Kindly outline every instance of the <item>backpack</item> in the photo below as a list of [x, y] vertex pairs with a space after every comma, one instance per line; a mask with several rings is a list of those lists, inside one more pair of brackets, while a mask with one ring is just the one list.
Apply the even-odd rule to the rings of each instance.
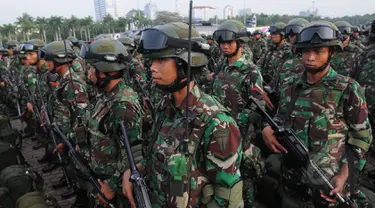
[[49, 208], [49, 206], [47, 203], [43, 192], [30, 192], [20, 197], [16, 202], [16, 208]]
[[18, 156], [17, 151], [16, 151], [14, 146], [8, 143], [2, 142], [0, 142], [0, 171], [1, 171], [7, 167], [12, 165], [16, 165], [19, 164]]
[[9, 194], [9, 190], [5, 187], [0, 187], [0, 208], [13, 208], [14, 206], [14, 204], [12, 199]]
[[7, 116], [1, 115], [0, 116], [0, 132], [7, 129], [11, 129], [11, 125], [10, 120]]
[[19, 130], [13, 129], [1, 129], [0, 132], [0, 141], [7, 142], [11, 144], [20, 148], [21, 148], [22, 141], [22, 137], [18, 131]]
[[32, 170], [21, 165], [13, 165], [8, 167], [1, 171], [0, 176], [0, 186], [8, 187], [10, 194], [11, 198], [15, 201], [25, 194], [29, 192], [37, 191], [42, 190], [43, 184], [43, 180], [40, 175], [36, 172]]

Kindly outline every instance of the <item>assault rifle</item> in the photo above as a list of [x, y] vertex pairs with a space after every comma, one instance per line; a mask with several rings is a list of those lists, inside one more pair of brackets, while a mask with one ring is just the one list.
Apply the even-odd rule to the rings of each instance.
[[119, 123], [121, 130], [121, 134], [120, 136], [124, 144], [126, 152], [127, 152], [128, 159], [131, 172], [131, 175], [129, 180], [132, 182], [134, 188], [133, 189], [135, 193], [135, 197], [137, 205], [137, 207], [146, 208], [152, 208], [151, 204], [144, 179], [142, 177], [135, 164], [135, 163], [129, 143], [125, 126], [122, 122], [119, 122]]
[[93, 186], [96, 190], [99, 195], [107, 202], [109, 207], [114, 208], [116, 207], [111, 203], [111, 201], [107, 199], [103, 192], [101, 192], [101, 187], [94, 176], [93, 171], [88, 167], [84, 164], [84, 157], [78, 152], [75, 149], [72, 145], [67, 137], [54, 122], [52, 125], [53, 130], [60, 136], [61, 140], [62, 139], [65, 146], [68, 147], [68, 151], [74, 162], [82, 172], [85, 176], [85, 177]]
[[[281, 145], [286, 149], [288, 153], [284, 156], [286, 159], [286, 166], [292, 168], [302, 168], [304, 174], [307, 178], [311, 184], [316, 184], [316, 181], [324, 185], [327, 193], [334, 189], [334, 187], [321, 169], [310, 157], [308, 148], [305, 145], [299, 138], [293, 129], [289, 128], [285, 128], [277, 124], [264, 109], [260, 105], [256, 99], [250, 96], [250, 99], [257, 107], [258, 112], [265, 118], [267, 123], [271, 126], [275, 133], [274, 133]], [[345, 199], [339, 192], [334, 195], [340, 204], [340, 207], [352, 207], [352, 201], [349, 199]]]

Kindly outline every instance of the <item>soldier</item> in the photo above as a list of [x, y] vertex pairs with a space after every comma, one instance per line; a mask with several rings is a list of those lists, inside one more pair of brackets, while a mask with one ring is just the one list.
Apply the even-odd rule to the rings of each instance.
[[67, 40], [72, 44], [71, 48], [72, 47], [77, 57], [78, 57], [78, 54], [79, 56], [81, 50], [79, 46], [79, 40], [76, 38], [72, 36], [69, 37], [65, 40]]
[[[243, 35], [246, 35], [246, 28], [241, 22], [233, 20], [228, 20], [221, 24], [218, 29], [214, 34], [214, 38], [219, 44], [221, 50], [225, 57], [224, 62], [217, 68], [219, 69], [214, 76], [213, 83], [213, 94], [229, 111], [235, 119], [239, 127], [243, 140], [243, 148], [245, 153], [244, 160], [241, 171], [242, 175], [246, 177], [244, 189], [244, 198], [246, 207], [251, 206], [253, 200], [252, 178], [249, 177], [253, 171], [251, 164], [259, 164], [260, 150], [252, 144], [255, 137], [256, 124], [259, 120], [258, 114], [253, 110], [252, 105], [249, 100], [250, 95], [263, 102], [264, 93], [262, 84], [263, 80], [257, 66], [250, 60], [246, 59], [246, 57], [239, 48], [240, 48], [238, 39]], [[256, 170], [259, 174], [261, 172]]]
[[[73, 134], [73, 125], [80, 116], [84, 115], [87, 106], [89, 102], [86, 83], [75, 73], [72, 67], [72, 63], [76, 56], [68, 41], [56, 41], [46, 45], [41, 51], [41, 56], [46, 62], [47, 68], [50, 73], [59, 75], [60, 79], [54, 90], [53, 96], [51, 96], [48, 102], [51, 107], [48, 112], [52, 112], [51, 114], [52, 122], [56, 123], [64, 134], [69, 135]], [[75, 194], [73, 187], [69, 187], [62, 195], [63, 198], [68, 198]]]
[[239, 43], [242, 50], [243, 55], [244, 55], [246, 60], [249, 61], [253, 61], [254, 57], [253, 58], [253, 54], [250, 47], [249, 46], [249, 37], [245, 36], [246, 37], [240, 37], [239, 39]]
[[[154, 135], [147, 148], [146, 159], [137, 164], [138, 169], [145, 172], [150, 185], [150, 196], [152, 207], [243, 207], [242, 194], [242, 183], [239, 171], [239, 166], [242, 156], [242, 149], [240, 133], [234, 120], [218, 102], [210, 96], [202, 92], [193, 80], [187, 84], [188, 30], [189, 26], [184, 23], [169, 23], [164, 25], [144, 30], [140, 47], [145, 56], [152, 58], [153, 62], [151, 68], [153, 77], [157, 87], [168, 93], [162, 100], [157, 110], [156, 121], [153, 127]], [[206, 56], [198, 50], [191, 53], [192, 77], [195, 70], [199, 70], [207, 64], [208, 60]], [[132, 207], [136, 207], [132, 192], [132, 185], [129, 179], [131, 170], [127, 170], [123, 177], [123, 193], [130, 200]], [[188, 121], [185, 117], [186, 104], [188, 105], [189, 113]], [[199, 37], [198, 32], [192, 28], [192, 37]], [[187, 86], [189, 86], [189, 99], [187, 104]], [[189, 131], [188, 142], [183, 141], [186, 135]], [[189, 121], [189, 129], [184, 129]], [[178, 45], [173, 45], [176, 39]], [[154, 43], [167, 43], [167, 45], [161, 44]]]
[[[263, 56], [257, 63], [260, 68], [263, 77], [266, 91], [268, 88], [268, 94], [273, 94], [273, 91], [275, 91], [277, 83], [277, 79], [279, 76], [280, 69], [287, 60], [293, 58], [293, 54], [290, 47], [290, 44], [286, 42], [285, 31], [286, 24], [280, 22], [271, 26], [269, 30], [271, 34], [272, 44], [267, 51]], [[277, 103], [267, 102], [267, 107], [271, 110], [275, 109], [273, 104]]]
[[213, 71], [217, 68], [212, 65], [220, 65], [223, 59], [223, 54], [222, 54], [218, 45], [213, 38], [212, 35], [208, 35], [207, 38], [207, 42], [211, 47], [210, 46], [210, 51], [211, 57], [208, 58], [213, 59], [213, 62], [216, 64], [210, 65], [211, 61], [210, 59], [209, 63], [209, 69], [211, 72], [215, 72]]
[[374, 54], [375, 48], [375, 20], [372, 24], [372, 29], [368, 39], [369, 44], [362, 53], [358, 57], [354, 68], [355, 70], [352, 76], [365, 90], [366, 99], [369, 111], [369, 116], [371, 124], [374, 130], [375, 124], [375, 79], [374, 81], [375, 73], [375, 58]]
[[250, 47], [253, 53], [254, 59], [254, 63], [257, 63], [261, 57], [267, 50], [267, 45], [266, 41], [262, 38], [262, 32], [259, 30], [255, 30], [253, 34], [253, 38], [251, 47]]
[[[283, 193], [281, 207], [328, 207], [337, 204], [334, 194], [341, 193], [346, 197], [348, 193], [348, 188], [346, 184], [349, 174], [356, 179], [356, 172], [362, 170], [365, 163], [365, 155], [372, 141], [371, 130], [367, 116], [367, 108], [365, 99], [360, 86], [355, 80], [338, 74], [330, 66], [331, 56], [338, 50], [342, 50], [342, 43], [339, 38], [339, 31], [333, 24], [325, 21], [320, 21], [311, 23], [304, 27], [298, 37], [296, 46], [297, 50], [301, 50], [304, 63], [304, 73], [289, 77], [281, 91], [280, 106], [274, 121], [294, 129], [298, 137], [309, 149], [310, 158], [315, 161], [332, 183], [335, 189], [322, 192], [320, 186], [317, 187], [315, 181], [310, 181], [305, 177], [301, 168], [293, 166], [294, 161], [284, 159], [289, 154], [283, 155], [281, 187]], [[269, 126], [263, 129], [264, 140], [268, 147], [275, 153], [286, 152], [285, 148], [277, 141], [272, 128]], [[350, 198], [355, 199], [357, 207], [369, 207], [365, 196], [356, 190]], [[351, 159], [355, 160], [353, 166], [355, 170], [348, 170], [348, 163]], [[352, 152], [353, 157], [349, 156], [348, 150]]]
[[280, 71], [278, 79], [278, 83], [276, 84], [277, 90], [278, 92], [280, 89], [280, 87], [286, 79], [295, 74], [301, 73], [303, 70], [303, 62], [301, 58], [303, 54], [297, 53], [295, 46], [295, 44], [297, 39], [297, 35], [299, 34], [303, 27], [309, 23], [308, 21], [302, 18], [296, 18], [291, 20], [290, 20], [287, 25], [285, 30], [286, 32], [285, 33], [288, 38], [289, 43], [291, 44], [291, 48], [294, 55], [295, 56], [291, 59], [287, 60], [283, 65]]
[[364, 39], [360, 36], [360, 28], [357, 26], [352, 26], [352, 35], [350, 41], [355, 45], [361, 48], [362, 49], [363, 49], [366, 47], [362, 44], [364, 43]]
[[353, 73], [353, 69], [355, 58], [363, 51], [359, 47], [350, 42], [352, 32], [350, 23], [349, 23], [345, 21], [339, 21], [335, 23], [335, 24], [340, 32], [341, 33], [341, 37], [340, 38], [343, 44], [343, 51], [339, 51], [332, 57], [331, 64], [332, 68], [338, 73], [345, 76], [350, 76], [351, 73]]
[[[84, 117], [86, 121], [76, 127], [76, 142], [88, 163], [89, 167], [93, 170], [94, 174], [99, 177], [98, 181], [101, 186], [102, 193], [110, 200], [115, 200], [115, 207], [127, 207], [121, 192], [122, 192], [121, 183], [122, 175], [128, 167], [127, 156], [122, 142], [119, 136], [120, 131], [119, 122], [123, 122], [127, 130], [129, 143], [141, 145], [141, 132], [143, 111], [139, 101], [138, 95], [132, 88], [127, 85], [126, 80], [122, 78], [122, 74], [126, 68], [125, 62], [128, 57], [127, 49], [117, 40], [109, 38], [104, 38], [93, 42], [89, 45], [89, 49], [85, 55], [86, 60], [90, 62], [91, 66], [88, 73], [88, 78], [95, 87], [99, 89], [102, 93], [101, 97], [96, 101], [94, 107], [86, 112]], [[92, 199], [90, 199], [87, 207], [94, 207], [96, 202]], [[82, 185], [81, 188], [85, 188], [88, 193], [93, 189], [86, 185]], [[99, 199], [101, 203], [105, 203], [102, 197], [98, 194]], [[83, 130], [83, 134], [77, 133]], [[136, 158], [139, 162], [142, 158]], [[80, 184], [86, 184], [82, 181]], [[82, 204], [82, 195], [80, 199]]]

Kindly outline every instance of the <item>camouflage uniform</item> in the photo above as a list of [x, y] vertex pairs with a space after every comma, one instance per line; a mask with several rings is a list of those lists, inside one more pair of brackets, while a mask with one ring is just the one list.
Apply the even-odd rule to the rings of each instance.
[[196, 207], [200, 206], [205, 207], [234, 207], [238, 204], [229, 204], [229, 197], [233, 200], [234, 195], [237, 195], [235, 202], [242, 201], [242, 183], [239, 170], [239, 166], [242, 158], [242, 154], [241, 135], [234, 120], [216, 100], [201, 91], [198, 86], [194, 86], [190, 94], [189, 100], [190, 118], [189, 117], [190, 129], [189, 141], [187, 148], [189, 151], [188, 156], [185, 156], [186, 152], [181, 151], [183, 144], [181, 138], [185, 138], [185, 110], [186, 100], [177, 109], [173, 103], [173, 99], [169, 96], [165, 96], [160, 104], [153, 129], [155, 139], [151, 143], [147, 153], [149, 159], [141, 162], [146, 168], [146, 173], [150, 183], [150, 196], [153, 207]]
[[369, 117], [373, 128], [374, 126], [375, 128], [375, 117], [374, 119], [375, 111], [375, 79], [374, 81], [375, 73], [375, 44], [372, 44], [363, 51], [358, 57], [354, 68], [355, 70], [352, 76], [364, 89], [369, 112]]
[[279, 73], [278, 84], [278, 90], [280, 90], [280, 88], [283, 84], [285, 80], [291, 77], [296, 74], [302, 73], [304, 69], [303, 64], [304, 66], [302, 59], [301, 54], [295, 54], [293, 59], [290, 59], [285, 62], [282, 66]]
[[254, 58], [253, 53], [249, 47], [247, 46], [249, 45], [244, 45], [242, 48], [242, 52], [245, 57], [246, 60], [250, 62], [253, 62]]
[[87, 92], [87, 88], [85, 82], [79, 78], [77, 74], [72, 70], [74, 69], [69, 69], [61, 78], [55, 90], [54, 96], [51, 101], [53, 104], [53, 110], [54, 120], [64, 134], [72, 133], [72, 125], [74, 124], [76, 117], [84, 114], [89, 101], [89, 98]]
[[137, 94], [133, 89], [126, 85], [123, 79], [108, 93], [104, 93], [96, 102], [94, 108], [87, 111], [85, 118], [87, 118], [87, 130], [88, 138], [78, 139], [77, 142], [84, 153], [90, 167], [99, 178], [109, 184], [110, 187], [113, 192], [121, 192], [121, 187], [122, 173], [129, 168], [124, 145], [119, 136], [120, 131], [118, 123], [123, 121], [127, 131], [128, 137], [130, 144], [141, 139], [141, 123], [143, 111]]
[[363, 51], [359, 47], [353, 44], [350, 43], [345, 47], [343, 52], [337, 52], [337, 54], [336, 55], [332, 57], [331, 62], [330, 62], [333, 69], [338, 73], [344, 76], [350, 76], [353, 72], [353, 68], [356, 57]]
[[282, 46], [279, 48], [274, 44], [273, 43], [271, 47], [257, 63], [257, 64], [260, 68], [260, 70], [264, 79], [267, 84], [274, 80], [279, 72], [280, 69], [285, 62], [286, 60], [291, 59], [293, 58], [293, 54], [291, 51], [290, 44], [286, 42], [284, 42]]
[[[353, 147], [355, 154], [355, 162], [357, 170], [362, 170], [366, 161], [364, 156], [368, 148], [372, 141], [371, 128], [367, 116], [367, 109], [364, 95], [358, 83], [352, 79], [338, 74], [331, 67], [327, 75], [317, 84], [313, 86], [306, 83], [306, 73], [293, 76], [286, 81], [285, 86], [282, 90], [279, 110], [275, 118], [287, 127], [293, 128], [298, 136], [309, 149], [310, 156], [321, 168], [329, 179], [337, 175], [342, 163], [347, 163], [347, 158], [344, 153], [345, 147]], [[283, 166], [283, 184], [284, 190], [287, 196], [298, 200], [305, 194], [314, 196], [319, 193], [317, 189], [309, 192], [309, 185], [303, 177], [300, 169], [288, 168]], [[357, 202], [359, 207], [367, 207], [367, 203], [362, 194], [358, 194]], [[283, 203], [283, 207], [291, 207], [287, 205]], [[294, 107], [292, 101], [290, 100], [295, 100]]]
[[266, 53], [267, 49], [267, 42], [262, 38], [260, 38], [260, 39], [252, 41], [252, 45], [250, 47], [254, 56], [254, 61], [256, 64], [258, 60]]

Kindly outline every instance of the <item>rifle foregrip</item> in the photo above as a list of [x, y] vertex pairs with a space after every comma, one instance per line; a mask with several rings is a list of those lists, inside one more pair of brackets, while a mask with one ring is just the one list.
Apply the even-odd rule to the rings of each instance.
[[135, 198], [136, 198], [137, 207], [146, 208], [152, 208], [151, 204], [147, 190], [146, 185], [142, 178], [140, 178], [134, 185]]

